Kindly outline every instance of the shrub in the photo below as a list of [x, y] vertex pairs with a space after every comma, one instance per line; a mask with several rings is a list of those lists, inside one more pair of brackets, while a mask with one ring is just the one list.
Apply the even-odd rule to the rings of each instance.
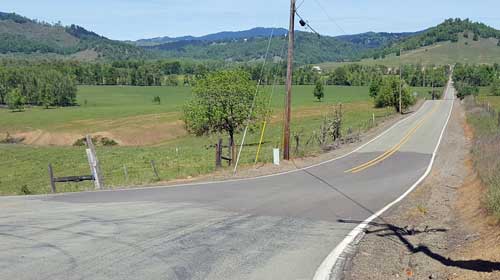
[[20, 111], [24, 110], [25, 100], [24, 96], [22, 96], [20, 90], [16, 88], [17, 89], [13, 89], [7, 94], [6, 101], [6, 102], [9, 108], [13, 111]]
[[[109, 147], [110, 146], [117, 146], [118, 144], [116, 141], [110, 138], [101, 136], [93, 136], [92, 138], [92, 142], [97, 146], [105, 146]], [[75, 146], [79, 147], [83, 146], [86, 146], [86, 137], [84, 137], [79, 139], [72, 145]]]

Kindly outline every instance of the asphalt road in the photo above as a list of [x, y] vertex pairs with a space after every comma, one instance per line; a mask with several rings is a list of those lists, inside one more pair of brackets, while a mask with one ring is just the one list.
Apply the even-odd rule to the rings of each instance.
[[49, 196], [0, 198], [0, 279], [251, 279], [311, 279], [321, 262], [357, 224], [337, 222], [339, 219], [364, 220], [408, 190], [425, 172], [451, 109], [454, 92], [449, 88], [444, 100], [426, 102], [421, 109], [360, 150], [344, 158], [305, 170], [270, 177], [212, 184], [104, 192], [94, 192]]

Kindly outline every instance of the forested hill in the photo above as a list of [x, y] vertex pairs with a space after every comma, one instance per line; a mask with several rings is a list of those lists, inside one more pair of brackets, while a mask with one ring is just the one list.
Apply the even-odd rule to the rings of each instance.
[[[199, 37], [187, 36], [174, 38], [161, 37], [130, 42], [113, 41], [77, 25], [64, 26], [37, 21], [12, 13], [0, 13], [0, 57], [44, 57], [69, 58], [79, 60], [131, 60], [170, 58], [179, 59], [211, 60], [233, 62], [252, 62], [265, 58], [269, 35], [274, 34], [270, 49], [269, 57], [276, 61], [283, 57], [287, 50], [287, 30], [282, 28], [256, 28], [248, 30], [231, 32], [221, 32]], [[455, 51], [450, 59], [452, 63], [466, 53], [481, 52], [482, 56], [489, 57], [497, 54], [495, 45], [500, 37], [500, 31], [481, 23], [458, 19], [449, 19], [439, 25], [416, 33], [378, 33], [372, 32], [334, 37], [328, 36], [319, 36], [308, 32], [298, 31], [296, 35], [296, 43], [295, 62], [300, 65], [330, 62], [355, 62], [368, 58], [383, 58], [392, 54], [399, 55], [399, 50], [410, 51], [447, 41]], [[488, 42], [488, 48], [482, 48], [473, 43]], [[463, 42], [465, 37], [472, 42]]]
[[[366, 33], [362, 34], [337, 37], [323, 36], [318, 36], [312, 33], [300, 31], [296, 33], [296, 44], [295, 61], [299, 64], [305, 64], [318, 63], [328, 61], [355, 61], [370, 55], [378, 48], [383, 47], [400, 39], [412, 35], [409, 33]], [[183, 40], [156, 45], [143, 46], [144, 48], [155, 53], [156, 56], [167, 58], [176, 58], [180, 57], [196, 59], [208, 59], [232, 61], [250, 61], [264, 58], [269, 38], [269, 33], [267, 36], [241, 37], [219, 40], [201, 40], [197, 39]], [[270, 57], [276, 58], [281, 57], [287, 50], [286, 46], [287, 40], [282, 29], [277, 29], [276, 35], [271, 42]]]
[[12, 13], [6, 13], [0, 12], [0, 53], [14, 55], [28, 55], [35, 54], [39, 55], [50, 54], [69, 56], [85, 59], [92, 59], [103, 58], [112, 60], [116, 59], [139, 58], [143, 58], [146, 54], [143, 49], [121, 42], [111, 40], [76, 25], [66, 26], [59, 24], [50, 24], [31, 19]]
[[281, 36], [285, 36], [288, 32], [288, 30], [283, 28], [270, 28], [258, 27], [247, 30], [241, 31], [225, 31], [198, 37], [193, 36], [171, 37], [160, 37], [148, 39], [143, 39], [136, 41], [130, 43], [140, 46], [153, 46], [162, 44], [169, 43], [184, 41], [214, 41], [233, 40], [253, 38], [264, 37], [268, 37], [272, 34], [277, 37]]
[[[458, 18], [456, 19], [448, 19], [439, 25], [405, 38], [401, 40], [393, 42], [384, 48], [381, 48], [379, 52], [374, 55], [383, 56], [393, 53], [399, 53], [400, 50], [406, 51], [413, 50], [423, 47], [429, 46], [437, 43], [449, 41], [453, 43], [458, 43], [461, 35], [467, 38], [470, 36], [475, 41], [479, 41], [480, 38], [487, 39], [500, 39], [500, 31], [482, 23], [470, 21], [469, 19], [462, 20]], [[498, 44], [500, 47], [500, 42]]]

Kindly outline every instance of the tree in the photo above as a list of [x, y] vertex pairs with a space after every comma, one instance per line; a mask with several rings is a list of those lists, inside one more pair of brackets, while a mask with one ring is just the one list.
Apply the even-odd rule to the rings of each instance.
[[[388, 76], [383, 78], [379, 91], [375, 98], [375, 104], [377, 108], [393, 106], [399, 113], [399, 99], [400, 85], [400, 81], [399, 77], [395, 76]], [[401, 88], [401, 104], [403, 110], [407, 108], [415, 103], [415, 99], [411, 93], [410, 88], [405, 81], [402, 81]]]
[[153, 103], [157, 103], [155, 104], [159, 105], [161, 104], [161, 100], [160, 96], [155, 96], [153, 99]]
[[454, 84], [455, 87], [457, 92], [457, 97], [462, 100], [467, 96], [473, 95], [471, 96], [477, 96], [479, 93], [479, 87], [468, 84], [467, 82], [459, 81]]
[[6, 102], [9, 108], [13, 111], [21, 111], [24, 109], [25, 99], [21, 94], [20, 90], [16, 88], [14, 89], [13, 89], [8, 93], [6, 98]]
[[227, 70], [215, 72], [208, 74], [197, 82], [193, 89], [194, 97], [184, 108], [184, 120], [188, 131], [196, 135], [201, 135], [211, 133], [228, 133], [232, 144], [234, 142], [234, 137], [235, 133], [241, 130], [247, 122], [248, 117], [253, 121], [264, 117], [264, 106], [262, 100], [255, 100], [256, 86], [249, 73], [241, 70]]
[[56, 99], [53, 93], [53, 87], [50, 83], [46, 83], [46, 84], [41, 86], [41, 104], [47, 109], [51, 106], [52, 106], [56, 103]]
[[316, 82], [315, 89], [314, 87], [313, 95], [317, 98], [320, 103], [322, 99], [323, 99], [325, 95], [324, 92], [324, 88], [323, 84], [319, 78]]
[[490, 91], [492, 95], [496, 96], [500, 96], [500, 77], [499, 79], [498, 77], [494, 79], [490, 88]]
[[9, 90], [8, 88], [7, 81], [7, 76], [5, 72], [0, 69], [0, 104], [5, 104], [6, 102], [6, 96]]
[[164, 81], [164, 85], [167, 86], [178, 86], [179, 84], [179, 79], [177, 75], [172, 74], [165, 77]]
[[382, 76], [378, 75], [376, 76], [375, 76], [370, 84], [369, 90], [371, 98], [375, 98], [380, 90], [381, 85], [382, 81]]

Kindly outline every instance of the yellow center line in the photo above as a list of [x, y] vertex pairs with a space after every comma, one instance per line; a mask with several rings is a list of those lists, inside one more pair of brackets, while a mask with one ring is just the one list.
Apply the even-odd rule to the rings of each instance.
[[420, 127], [422, 127], [429, 118], [437, 111], [438, 107], [438, 103], [436, 103], [435, 108], [430, 112], [420, 121], [404, 136], [400, 142], [384, 153], [376, 158], [358, 166], [348, 170], [344, 173], [357, 173], [367, 169], [385, 160], [397, 152], [403, 145], [407, 143]]

